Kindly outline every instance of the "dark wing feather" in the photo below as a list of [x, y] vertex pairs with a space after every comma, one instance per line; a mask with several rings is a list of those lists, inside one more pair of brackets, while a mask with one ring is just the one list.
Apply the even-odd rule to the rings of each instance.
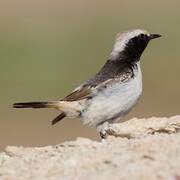
[[129, 65], [123, 62], [109, 61], [107, 61], [105, 65], [102, 68], [94, 77], [90, 79], [78, 88], [74, 90], [71, 94], [67, 95], [66, 97], [61, 100], [66, 101], [76, 101], [84, 99], [89, 99], [96, 94], [93, 93], [92, 89], [96, 89], [96, 92], [101, 90], [107, 87], [107, 86], [111, 86], [115, 81], [119, 83], [121, 83], [127, 81], [133, 77], [133, 68]]
[[91, 94], [92, 95], [90, 87], [86, 86], [83, 86], [74, 91], [70, 94], [66, 96], [66, 97], [61, 100], [65, 101], [75, 101], [84, 99], [88, 99], [91, 98]]

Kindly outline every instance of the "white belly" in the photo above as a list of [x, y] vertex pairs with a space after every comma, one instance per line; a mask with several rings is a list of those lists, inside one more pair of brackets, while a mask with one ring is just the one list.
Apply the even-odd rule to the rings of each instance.
[[130, 111], [133, 106], [135, 105], [139, 98], [142, 92], [142, 79], [140, 67], [138, 64], [138, 69], [133, 73], [135, 73], [134, 78], [124, 83], [119, 83], [115, 84], [109, 88], [108, 88], [103, 91], [97, 96], [92, 99], [91, 102], [86, 110], [82, 113], [83, 122], [91, 126], [95, 126], [106, 120], [112, 120], [116, 121], [126, 114], [126, 113]]

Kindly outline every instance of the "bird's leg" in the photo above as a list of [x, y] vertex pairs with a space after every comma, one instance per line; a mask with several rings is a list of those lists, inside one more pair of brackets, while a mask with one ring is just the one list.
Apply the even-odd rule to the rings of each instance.
[[107, 137], [107, 133], [106, 132], [108, 128], [109, 124], [107, 121], [103, 123], [102, 123], [97, 126], [97, 131], [99, 132], [100, 136], [102, 139], [106, 139]]
[[110, 123], [106, 121], [106, 122], [103, 123], [98, 125], [97, 127], [97, 131], [98, 131], [102, 139], [106, 139], [108, 136], [108, 135], [117, 137], [117, 135], [116, 128], [113, 126], [114, 125]]

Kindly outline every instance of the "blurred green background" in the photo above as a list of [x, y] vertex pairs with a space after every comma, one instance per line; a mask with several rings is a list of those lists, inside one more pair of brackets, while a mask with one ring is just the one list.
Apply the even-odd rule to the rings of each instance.
[[4, 149], [6, 145], [40, 146], [59, 143], [65, 140], [74, 140], [77, 136], [88, 137], [98, 140], [98, 135], [94, 129], [82, 126], [82, 123], [76, 119], [66, 119], [55, 126], [51, 126], [50, 121], [59, 113], [51, 109], [32, 110], [30, 109], [13, 109], [11, 105], [15, 102], [41, 100], [56, 100], [61, 98], [73, 90], [76, 86], [96, 73], [104, 63], [109, 55], [113, 44], [115, 35], [119, 32], [130, 29], [138, 28], [142, 28], [154, 33], [161, 33], [163, 37], [150, 43], [142, 57], [143, 79], [143, 85], [144, 89], [142, 98], [138, 105], [125, 119], [136, 117], [168, 116], [180, 114], [180, 44], [180, 1], [176, 0], [167, 1], [161, 0], [157, 1], [153, 0], [149, 1], [113, 0], [110, 1], [106, 0], [78, 0], [74, 1], [56, 0], [16, 0], [12, 1], [8, 0], [1, 0], [0, 5], [0, 116], [0, 149]]

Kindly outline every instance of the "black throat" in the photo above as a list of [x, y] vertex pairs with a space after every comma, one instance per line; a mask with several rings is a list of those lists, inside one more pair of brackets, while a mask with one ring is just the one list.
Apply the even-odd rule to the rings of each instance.
[[116, 58], [117, 61], [125, 61], [131, 63], [137, 62], [139, 61], [141, 56], [143, 52], [147, 46], [149, 41], [149, 37], [147, 35], [141, 34], [137, 36], [136, 36], [128, 41], [128, 42], [125, 47], [123, 51], [119, 52], [119, 53]]

